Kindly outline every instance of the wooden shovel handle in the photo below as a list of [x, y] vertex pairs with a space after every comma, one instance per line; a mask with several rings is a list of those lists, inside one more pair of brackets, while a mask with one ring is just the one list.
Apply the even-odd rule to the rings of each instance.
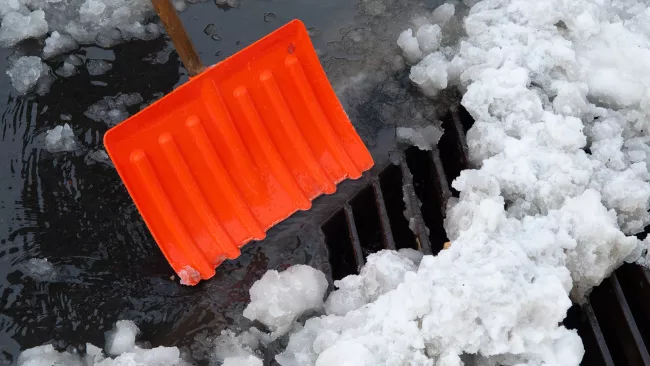
[[183, 64], [191, 77], [197, 75], [203, 71], [204, 67], [201, 60], [186, 32], [176, 10], [169, 0], [152, 0], [152, 3], [168, 34], [171, 38]]

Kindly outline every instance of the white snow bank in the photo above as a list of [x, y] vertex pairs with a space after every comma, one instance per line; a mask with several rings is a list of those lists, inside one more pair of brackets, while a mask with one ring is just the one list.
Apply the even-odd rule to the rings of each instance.
[[82, 356], [76, 353], [64, 352], [57, 352], [52, 345], [45, 345], [36, 347], [23, 351], [17, 359], [17, 366], [58, 365], [81, 366], [135, 366], [139, 365], [156, 366], [182, 366], [190, 365], [180, 358], [180, 351], [175, 347], [159, 347], [151, 349], [142, 349], [135, 344], [135, 335], [140, 331], [132, 321], [118, 321], [115, 328], [107, 341], [107, 353], [115, 352], [115, 358], [106, 357], [99, 348], [91, 344], [86, 343], [86, 355]]
[[271, 270], [265, 273], [263, 277], [254, 284], [250, 290], [251, 302], [244, 311], [243, 315], [250, 320], [258, 320], [269, 328], [274, 336], [280, 336], [286, 333], [295, 321], [306, 311], [316, 309], [323, 306], [323, 299], [328, 286], [327, 279], [323, 273], [308, 266], [302, 265], [295, 265], [282, 272]]
[[51, 129], [46, 132], [45, 143], [45, 147], [49, 152], [56, 153], [54, 152], [73, 151], [77, 146], [77, 142], [73, 132], [69, 124], [65, 123], [64, 125], [60, 125], [55, 127]]
[[23, 56], [18, 59], [6, 73], [10, 78], [13, 85], [19, 93], [24, 94], [33, 90], [41, 78], [49, 73], [50, 69], [39, 57], [31, 56]]

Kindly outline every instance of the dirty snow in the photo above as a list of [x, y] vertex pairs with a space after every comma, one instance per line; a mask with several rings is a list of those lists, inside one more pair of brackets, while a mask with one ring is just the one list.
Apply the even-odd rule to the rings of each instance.
[[[143, 349], [136, 345], [136, 335], [139, 331], [138, 327], [131, 321], [122, 320], [117, 322], [114, 330], [109, 333], [107, 340], [106, 354], [99, 348], [87, 342], [85, 355], [68, 352], [59, 352], [51, 345], [38, 346], [24, 351], [20, 354], [17, 360], [17, 366], [56, 365], [83, 366], [114, 366], [137, 365], [166, 366], [182, 366], [190, 365], [181, 358], [179, 349], [175, 347], [158, 347], [151, 349]], [[114, 357], [106, 356], [112, 353]]]

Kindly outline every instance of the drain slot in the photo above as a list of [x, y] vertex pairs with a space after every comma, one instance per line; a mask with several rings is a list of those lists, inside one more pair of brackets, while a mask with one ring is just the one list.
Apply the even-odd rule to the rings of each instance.
[[343, 210], [339, 210], [327, 221], [322, 225], [322, 229], [329, 255], [329, 260], [333, 279], [338, 280], [344, 278], [345, 276], [358, 273], [358, 268], [355, 256], [352, 239], [350, 235], [350, 229], [348, 225], [346, 215]]
[[380, 217], [377, 206], [377, 200], [372, 186], [367, 186], [358, 193], [350, 202], [350, 204], [360, 243], [361, 250], [364, 258], [370, 254], [386, 248], [383, 236], [382, 231], [377, 229], [382, 227]]
[[[444, 196], [440, 181], [442, 180], [438, 178], [438, 172], [436, 171], [431, 151], [426, 151], [413, 147], [406, 149], [406, 159], [408, 167], [413, 175], [413, 185], [417, 196], [422, 203], [421, 210], [423, 219], [428, 229], [428, 236], [431, 247], [432, 254], [437, 254], [443, 247], [444, 243], [448, 241], [446, 233], [443, 226], [443, 217], [444, 207], [446, 203], [441, 201]], [[446, 182], [445, 178], [442, 182]]]
[[409, 227], [409, 224], [404, 214], [406, 208], [403, 197], [402, 184], [402, 173], [400, 168], [391, 164], [384, 171], [379, 174], [379, 182], [383, 196], [386, 209], [396, 249], [408, 248], [417, 249], [416, 237]]

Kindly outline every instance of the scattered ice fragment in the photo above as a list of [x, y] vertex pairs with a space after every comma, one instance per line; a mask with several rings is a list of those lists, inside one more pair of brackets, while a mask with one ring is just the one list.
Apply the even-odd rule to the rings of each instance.
[[24, 56], [19, 58], [7, 72], [14, 86], [19, 93], [24, 94], [28, 93], [36, 86], [39, 79], [49, 73], [50, 69], [39, 57], [31, 56]]
[[63, 77], [69, 77], [74, 75], [78, 72], [74, 65], [71, 64], [67, 62], [64, 62], [62, 66], [58, 68], [55, 72], [58, 76]]
[[78, 48], [79, 46], [75, 40], [71, 36], [67, 35], [61, 35], [59, 32], [55, 31], [45, 40], [45, 46], [43, 50], [43, 58], [48, 59], [61, 54], [69, 52]]
[[86, 164], [91, 165], [97, 163], [99, 163], [107, 165], [112, 165], [112, 163], [108, 155], [104, 150], [100, 149], [96, 150], [89, 151], [84, 160]]
[[30, 38], [37, 38], [45, 35], [48, 31], [48, 25], [45, 19], [45, 14], [43, 10], [35, 10], [28, 15], [23, 15], [18, 12], [10, 12], [3, 17], [0, 29], [0, 45], [7, 47], [12, 46], [23, 40]]
[[186, 10], [188, 6], [186, 2], [183, 0], [174, 0], [172, 1], [174, 6], [177, 11], [182, 12]]
[[233, 332], [229, 330], [223, 330], [220, 335], [215, 341], [214, 357], [219, 363], [229, 358], [247, 358], [251, 356], [256, 356], [255, 353], [259, 346], [259, 331], [247, 331], [237, 335]]
[[106, 342], [106, 349], [108, 354], [115, 356], [128, 352], [134, 351], [136, 337], [140, 331], [138, 327], [131, 320], [121, 320], [116, 322], [114, 329], [107, 335]]
[[222, 366], [263, 366], [263, 362], [260, 358], [253, 356], [249, 356], [247, 357], [238, 357], [228, 358], [223, 362]]
[[87, 69], [89, 74], [93, 76], [103, 75], [107, 72], [112, 69], [112, 64], [107, 61], [99, 59], [91, 59], [86, 62]]
[[413, 30], [409, 29], [402, 32], [399, 37], [397, 41], [398, 46], [403, 50], [403, 54], [405, 58], [409, 63], [414, 64], [418, 62], [422, 58], [422, 53], [419, 46], [418, 41], [413, 35]]
[[25, 273], [27, 275], [39, 281], [49, 281], [53, 280], [56, 276], [56, 271], [53, 265], [45, 258], [32, 258], [22, 264], [21, 268]]
[[95, 121], [107, 123], [110, 126], [115, 125], [129, 117], [129, 114], [126, 108], [138, 105], [143, 102], [142, 96], [138, 93], [131, 93], [129, 94], [120, 94], [114, 97], [105, 97], [100, 101], [90, 106], [84, 113], [85, 116]]
[[184, 285], [193, 285], [197, 283], [197, 282], [201, 280], [201, 275], [199, 271], [195, 269], [190, 266], [186, 266], [180, 270], [178, 274], [180, 279], [180, 283]]
[[29, 14], [29, 10], [18, 0], [0, 0], [0, 21], [4, 17], [11, 12], [15, 12], [26, 15]]
[[241, 0], [215, 0], [215, 4], [219, 6], [234, 8], [238, 6]]
[[405, 142], [417, 147], [422, 150], [430, 150], [436, 146], [443, 133], [439, 128], [431, 125], [423, 128], [398, 127], [396, 131], [398, 141]]
[[443, 26], [453, 18], [455, 14], [455, 8], [454, 4], [449, 3], [445, 3], [437, 7], [432, 13], [432, 21], [436, 24]]
[[423, 53], [429, 53], [439, 48], [440, 44], [441, 36], [441, 30], [440, 26], [436, 24], [432, 25], [430, 24], [426, 24], [419, 28], [416, 33], [416, 37], [419, 46]]
[[303, 265], [295, 265], [282, 272], [271, 270], [266, 272], [262, 278], [254, 283], [250, 290], [251, 301], [242, 314], [250, 320], [258, 320], [272, 330], [274, 336], [280, 336], [286, 333], [292, 325], [304, 312], [322, 307], [323, 303], [323, 298], [328, 286], [327, 279], [323, 273], [311, 267]]
[[53, 153], [58, 152], [66, 152], [73, 151], [77, 147], [77, 143], [73, 132], [70, 126], [66, 122], [63, 126], [59, 125], [50, 130], [47, 131], [45, 139], [45, 147], [48, 151]]
[[208, 24], [204, 29], [204, 34], [212, 36], [210, 35], [216, 34], [217, 30], [217, 29], [216, 25], [211, 23], [212, 24]]
[[45, 345], [27, 349], [20, 353], [17, 360], [17, 366], [48, 366], [55, 365], [78, 366], [134, 366], [138, 365], [159, 366], [190, 366], [181, 358], [180, 351], [175, 347], [158, 347], [151, 349], [143, 349], [135, 345], [135, 339], [134, 335], [138, 330], [134, 323], [130, 321], [117, 321], [115, 330], [107, 335], [107, 353], [118, 352], [114, 358], [107, 358], [99, 347], [86, 343], [86, 354], [83, 358], [77, 353], [56, 351], [52, 345]]

